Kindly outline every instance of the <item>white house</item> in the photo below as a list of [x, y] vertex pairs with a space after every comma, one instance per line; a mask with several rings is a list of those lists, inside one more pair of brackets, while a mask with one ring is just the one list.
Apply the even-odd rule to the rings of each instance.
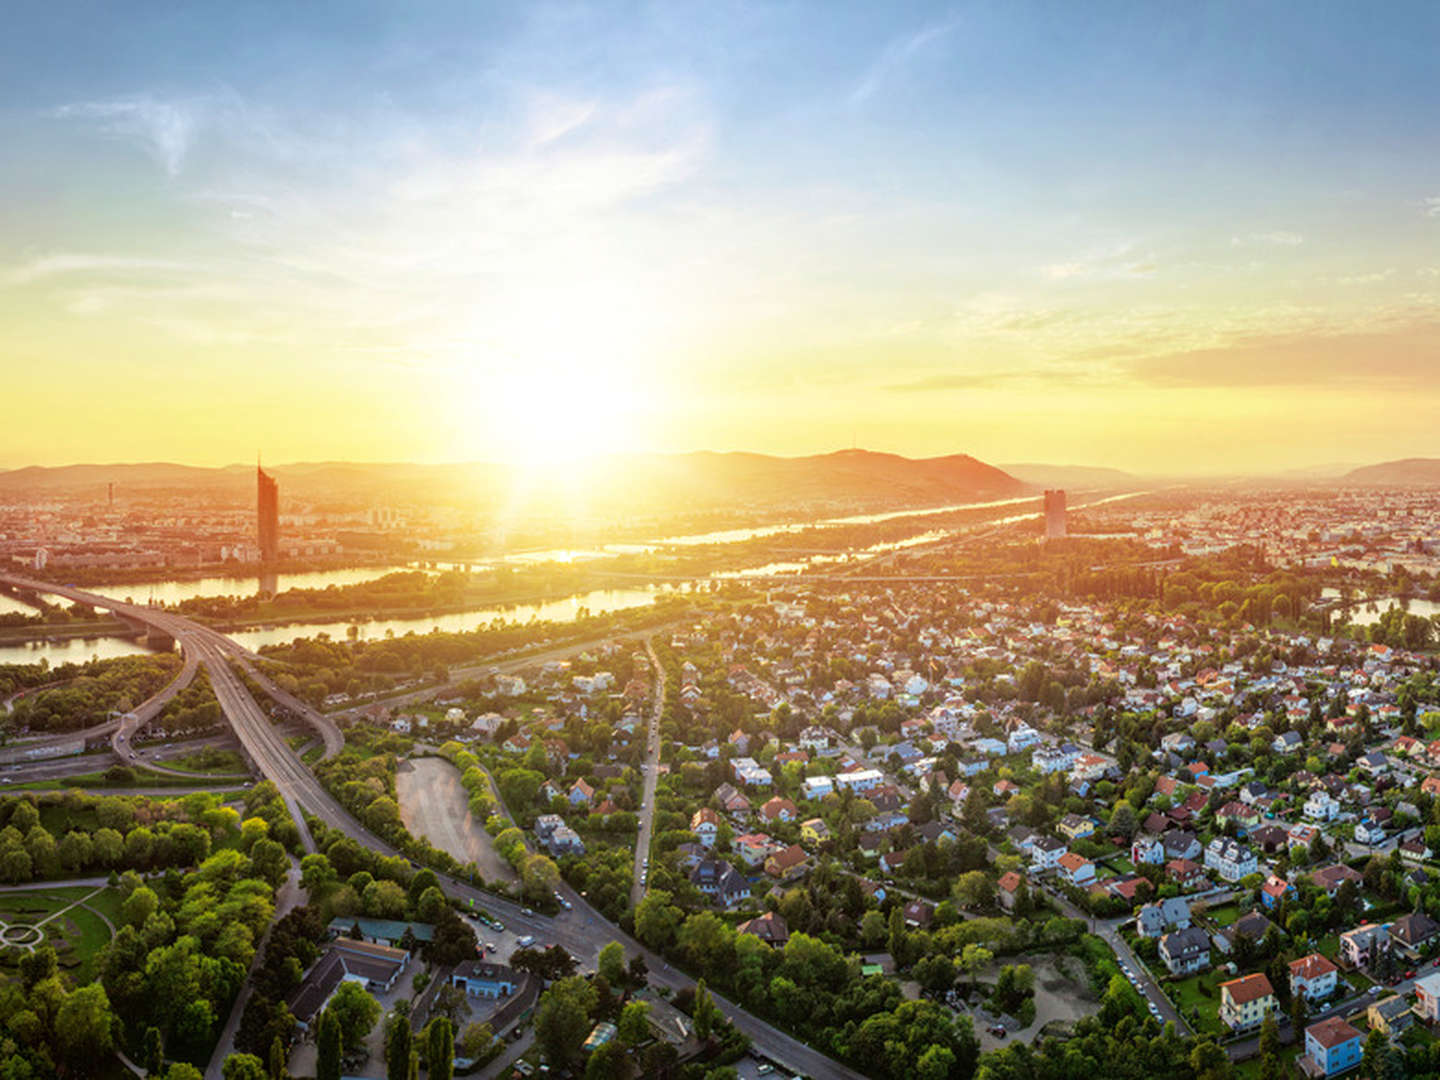
[[1332, 820], [1340, 813], [1340, 805], [1330, 794], [1322, 789], [1318, 789], [1309, 795], [1303, 807], [1303, 813], [1309, 820], [1327, 822]]
[[1037, 838], [1032, 844], [1031, 853], [1031, 866], [1033, 871], [1040, 872], [1054, 869], [1059, 866], [1061, 857], [1067, 853], [1067, 846], [1057, 838], [1045, 836]]
[[1320, 953], [1314, 953], [1291, 962], [1289, 966], [1289, 976], [1292, 995], [1303, 995], [1311, 1004], [1329, 997], [1335, 990], [1338, 979], [1338, 967]]
[[1232, 839], [1217, 836], [1205, 849], [1204, 864], [1208, 869], [1212, 870], [1223, 880], [1234, 883], [1249, 875], [1257, 872], [1257, 860], [1253, 852], [1247, 847]]

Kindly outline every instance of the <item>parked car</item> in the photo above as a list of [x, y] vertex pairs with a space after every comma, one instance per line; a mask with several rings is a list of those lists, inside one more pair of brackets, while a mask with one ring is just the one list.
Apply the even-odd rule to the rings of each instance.
[[997, 1038], [1003, 1038], [1007, 1037], [1008, 1033], [1007, 1029], [1002, 1025], [992, 1025], [987, 1029], [990, 1034]]

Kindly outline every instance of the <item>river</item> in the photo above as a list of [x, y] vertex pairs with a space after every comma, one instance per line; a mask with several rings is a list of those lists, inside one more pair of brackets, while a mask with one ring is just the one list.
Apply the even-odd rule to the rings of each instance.
[[[540, 603], [486, 607], [460, 613], [414, 618], [379, 618], [356, 623], [359, 640], [433, 631], [471, 631], [498, 619], [513, 622], [573, 620], [582, 608], [596, 614], [644, 606], [676, 587], [654, 585], [590, 591]], [[664, 538], [639, 544], [618, 544], [597, 548], [516, 553], [486, 564], [469, 564], [477, 569], [498, 565], [597, 558], [612, 554], [679, 546], [723, 545], [815, 527], [863, 524], [1036, 502], [1035, 495], [1017, 498], [781, 524]], [[390, 573], [417, 569], [417, 563], [279, 575], [263, 583], [255, 574], [95, 588], [123, 599], [172, 605], [194, 597], [247, 595], [263, 587], [276, 592], [297, 588], [320, 588], [358, 584]], [[34, 663], [45, 657], [52, 663], [129, 655], [145, 651], [139, 641], [108, 637], [0, 646], [0, 664]], [[936, 529], [898, 540], [878, 542], [846, 553], [818, 553], [791, 561], [773, 562], [749, 568], [716, 572], [712, 578], [728, 579], [797, 574], [813, 567], [930, 543], [944, 538], [951, 531]], [[232, 632], [228, 636], [252, 649], [324, 633], [338, 639], [348, 636], [348, 622], [293, 623]], [[990, 527], [1040, 518], [1034, 510], [983, 523]], [[1076, 510], [1146, 494], [1133, 491], [1070, 507]]]

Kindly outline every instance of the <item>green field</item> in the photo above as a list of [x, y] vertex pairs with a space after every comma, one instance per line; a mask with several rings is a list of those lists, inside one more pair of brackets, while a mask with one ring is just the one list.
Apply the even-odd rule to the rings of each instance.
[[[98, 892], [91, 886], [61, 886], [53, 889], [0, 892], [0, 920], [8, 924], [43, 924], [39, 928], [48, 943], [55, 949], [60, 967], [70, 975], [78, 985], [91, 981], [96, 955], [112, 936], [104, 918], [118, 919], [120, 896], [115, 890], [103, 888]], [[0, 971], [14, 971], [8, 958], [0, 961]], [[92, 893], [96, 894], [82, 905], [72, 906]]]

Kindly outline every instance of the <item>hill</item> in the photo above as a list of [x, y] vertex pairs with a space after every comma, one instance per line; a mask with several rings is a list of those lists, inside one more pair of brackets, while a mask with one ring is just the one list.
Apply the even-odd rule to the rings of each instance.
[[1135, 475], [1118, 469], [1099, 467], [1023, 463], [1002, 465], [998, 467], [1023, 482], [1045, 488], [1099, 489], [1122, 488], [1139, 482]]
[[[829, 506], [927, 506], [1024, 494], [1029, 486], [1004, 471], [964, 454], [919, 459], [863, 450], [845, 450], [834, 453], [790, 458], [758, 454], [703, 452], [673, 455], [628, 455], [598, 461], [592, 471], [603, 479], [586, 493], [591, 503], [619, 513], [642, 506], [670, 509], [725, 508], [775, 509], [823, 504]], [[498, 503], [523, 490], [535, 496], [536, 479], [508, 466], [482, 463], [437, 464], [317, 462], [265, 467], [280, 483], [282, 500], [321, 500], [327, 502], [451, 502], [474, 506]], [[126, 496], [194, 495], [243, 504], [254, 498], [254, 466], [202, 468], [164, 463], [24, 467], [0, 474], [0, 495], [103, 499], [108, 482]], [[573, 496], [564, 474], [549, 479], [557, 497]]]
[[1395, 487], [1440, 485], [1440, 459], [1430, 458], [1409, 458], [1352, 469], [1337, 479], [1337, 483], [1371, 486], [1390, 486]]

